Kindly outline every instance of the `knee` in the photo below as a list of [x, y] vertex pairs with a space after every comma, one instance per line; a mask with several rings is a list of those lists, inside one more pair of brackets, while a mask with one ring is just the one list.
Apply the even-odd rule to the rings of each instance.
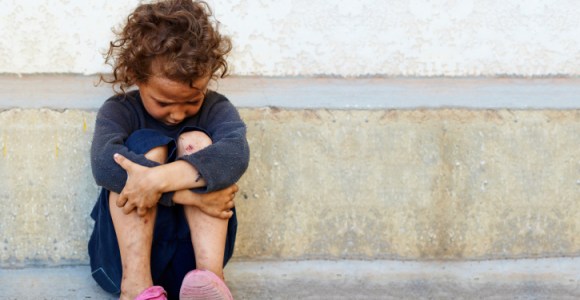
[[185, 155], [189, 155], [198, 151], [212, 144], [212, 141], [210, 137], [204, 133], [200, 131], [190, 131], [181, 134], [178, 139], [177, 146], [177, 156], [180, 157]]
[[153, 148], [146, 153], [145, 152], [145, 157], [150, 160], [153, 161], [163, 164], [166, 162], [168, 154], [168, 147], [165, 145], [161, 146], [158, 146], [154, 148]]
[[166, 162], [170, 151], [173, 139], [156, 130], [150, 129], [139, 129], [132, 133], [125, 142], [125, 146], [131, 151], [137, 154], [143, 154], [148, 159], [162, 164]]

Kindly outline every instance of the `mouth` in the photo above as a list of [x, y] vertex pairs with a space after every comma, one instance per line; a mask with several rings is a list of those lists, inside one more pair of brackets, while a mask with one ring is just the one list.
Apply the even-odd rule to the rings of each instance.
[[164, 122], [166, 125], [173, 126], [177, 125], [181, 122], [175, 122], [166, 121]]

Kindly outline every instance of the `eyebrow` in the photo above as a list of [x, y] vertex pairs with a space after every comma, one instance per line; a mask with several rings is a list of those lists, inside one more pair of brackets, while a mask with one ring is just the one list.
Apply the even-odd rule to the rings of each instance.
[[202, 89], [195, 87], [195, 89], [196, 89], [201, 93], [204, 98], [207, 96], [207, 91], [208, 93], [209, 89], [208, 85], [204, 86]]
[[[176, 101], [169, 99], [165, 98], [163, 99], [156, 96], [151, 95], [151, 98], [155, 101], [164, 104], [171, 104], [176, 103]], [[197, 95], [193, 98], [185, 101], [183, 102], [192, 103], [198, 102], [201, 100], [196, 98], [198, 98], [198, 95]], [[205, 98], [207, 94], [200, 90], [200, 93], [203, 98]]]

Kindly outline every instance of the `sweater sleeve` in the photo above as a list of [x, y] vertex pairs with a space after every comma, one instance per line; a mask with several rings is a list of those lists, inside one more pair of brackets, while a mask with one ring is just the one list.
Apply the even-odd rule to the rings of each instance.
[[114, 161], [113, 156], [116, 152], [136, 163], [148, 167], [153, 167], [160, 164], [149, 160], [143, 155], [139, 155], [128, 150], [124, 143], [130, 134], [135, 130], [136, 118], [136, 111], [131, 105], [117, 101], [106, 101], [97, 114], [94, 134], [91, 149], [91, 165], [93, 175], [97, 184], [110, 191], [120, 193], [125, 185], [127, 178], [127, 172]]
[[235, 107], [224, 97], [218, 94], [217, 100], [207, 107], [207, 111], [203, 113], [200, 119], [200, 126], [210, 134], [213, 144], [208, 147], [190, 155], [179, 158], [188, 162], [196, 168], [207, 183], [206, 187], [196, 189], [193, 191], [204, 193], [219, 190], [227, 187], [237, 182], [241, 177], [248, 167], [249, 161], [249, 147], [246, 138], [246, 127]]

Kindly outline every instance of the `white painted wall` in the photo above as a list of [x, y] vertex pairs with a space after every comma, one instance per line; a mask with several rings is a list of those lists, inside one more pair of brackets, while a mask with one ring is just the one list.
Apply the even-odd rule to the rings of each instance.
[[[341, 0], [276, 0], [212, 0], [212, 5], [225, 31], [234, 38], [235, 48], [231, 60], [236, 75], [264, 75], [268, 76], [321, 75], [357, 76], [376, 75], [399, 76], [480, 76], [515, 75], [519, 76], [580, 75], [580, 1], [576, 0]], [[63, 0], [0, 0], [0, 73], [78, 73], [89, 74], [107, 71], [100, 54], [106, 47], [111, 37], [110, 28], [121, 22], [139, 1], [133, 0], [105, 0], [85, 1]]]

